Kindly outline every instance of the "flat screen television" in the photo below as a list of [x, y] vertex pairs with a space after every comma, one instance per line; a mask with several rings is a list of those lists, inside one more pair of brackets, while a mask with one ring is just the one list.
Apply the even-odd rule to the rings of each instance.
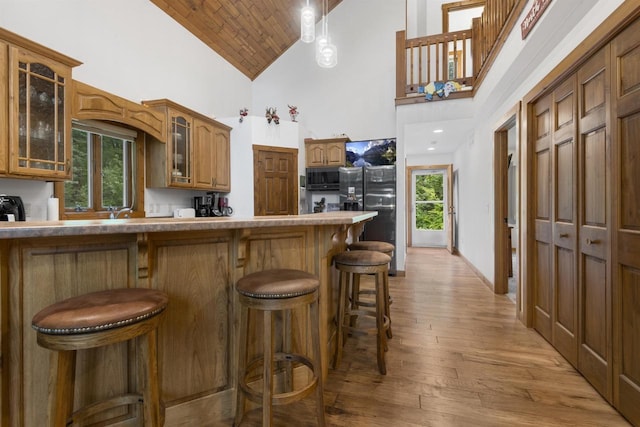
[[346, 167], [352, 167], [374, 166], [391, 165], [395, 165], [396, 161], [396, 138], [385, 138], [381, 139], [376, 139], [346, 142]]

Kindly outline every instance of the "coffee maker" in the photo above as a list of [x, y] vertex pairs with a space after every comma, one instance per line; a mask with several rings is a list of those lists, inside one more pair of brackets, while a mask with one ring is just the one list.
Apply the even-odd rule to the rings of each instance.
[[228, 204], [228, 197], [221, 197], [219, 193], [211, 192], [207, 192], [205, 196], [198, 196], [194, 197], [194, 207], [197, 217], [210, 217], [229, 216], [233, 214], [233, 209]]
[[17, 196], [9, 196], [4, 194], [0, 194], [0, 221], [25, 221], [26, 218], [24, 206], [21, 197]]

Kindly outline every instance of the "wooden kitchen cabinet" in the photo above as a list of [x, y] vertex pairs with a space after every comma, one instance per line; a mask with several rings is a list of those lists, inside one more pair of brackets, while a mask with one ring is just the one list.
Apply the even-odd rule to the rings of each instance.
[[195, 188], [211, 189], [215, 191], [230, 192], [230, 128], [216, 122], [204, 121], [196, 118], [194, 121], [194, 152], [199, 153], [195, 160], [197, 166], [194, 171], [195, 183]]
[[72, 86], [72, 118], [82, 120], [102, 120], [125, 124], [141, 130], [157, 139], [165, 141], [167, 129], [165, 115], [153, 109], [75, 80]]
[[154, 139], [147, 144], [146, 169], [147, 187], [164, 187], [197, 189], [230, 192], [230, 128], [214, 120], [166, 99], [142, 102], [147, 106], [162, 112], [166, 115], [167, 129], [167, 143]]
[[71, 173], [71, 98], [72, 68], [80, 64], [80, 62], [0, 28], [0, 96], [2, 100], [0, 110], [0, 141], [5, 141], [0, 146], [0, 174], [7, 176], [64, 180], [69, 178]]
[[337, 167], [346, 165], [346, 148], [345, 143], [351, 140], [347, 137], [339, 137], [341, 138], [323, 139], [305, 139], [306, 167], [310, 168], [317, 167]]

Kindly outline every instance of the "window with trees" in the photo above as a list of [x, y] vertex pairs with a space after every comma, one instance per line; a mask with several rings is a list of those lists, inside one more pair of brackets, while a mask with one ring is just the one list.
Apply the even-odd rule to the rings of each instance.
[[444, 194], [443, 179], [444, 175], [440, 173], [429, 174], [416, 176], [416, 194], [415, 198], [416, 208], [416, 228], [424, 230], [444, 230]]
[[136, 194], [140, 192], [137, 180], [138, 163], [143, 159], [136, 146], [137, 132], [127, 129], [100, 122], [74, 122], [72, 126], [72, 179], [56, 186], [56, 194], [63, 202], [64, 209], [63, 218], [85, 217], [106, 218], [125, 208], [135, 210], [137, 201]]

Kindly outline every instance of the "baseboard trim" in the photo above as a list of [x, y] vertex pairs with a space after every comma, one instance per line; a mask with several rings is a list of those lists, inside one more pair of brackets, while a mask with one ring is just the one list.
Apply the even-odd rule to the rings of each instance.
[[495, 293], [495, 288], [494, 284], [481, 273], [468, 259], [464, 257], [464, 256], [460, 251], [456, 251], [458, 256], [465, 262], [480, 279], [491, 291]]

